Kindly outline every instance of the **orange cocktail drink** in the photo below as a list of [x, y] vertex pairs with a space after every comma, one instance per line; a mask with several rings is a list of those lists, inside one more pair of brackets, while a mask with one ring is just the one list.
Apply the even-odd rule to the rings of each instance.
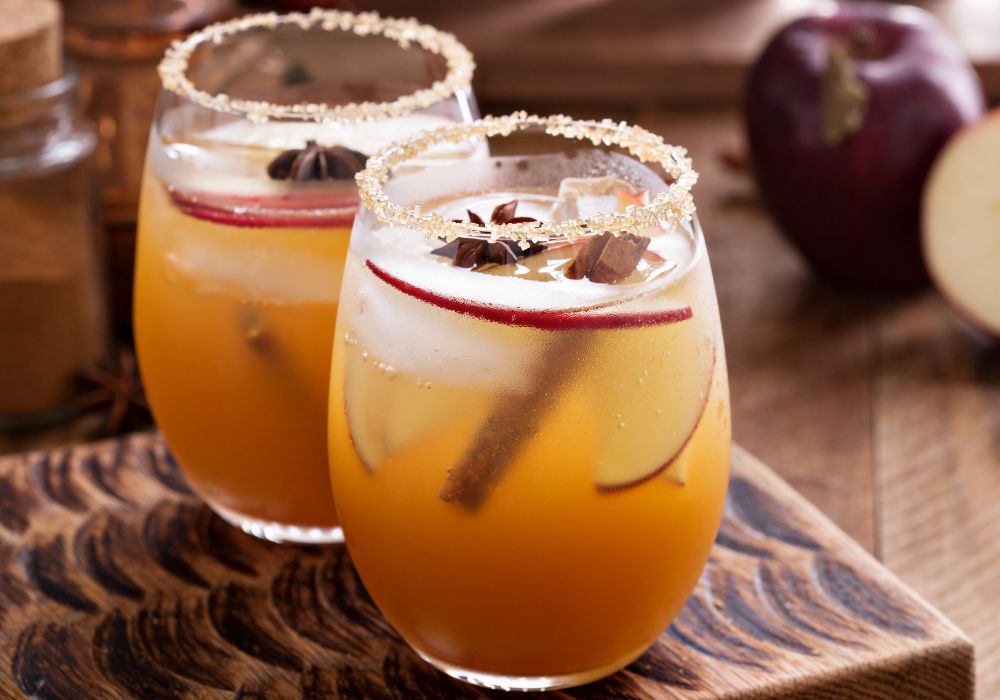
[[[475, 106], [467, 89], [472, 60], [454, 38], [410, 21], [318, 10], [307, 15], [257, 15], [210, 27], [172, 48], [160, 67], [165, 87], [151, 135], [141, 203], [135, 291], [135, 333], [142, 374], [155, 418], [193, 487], [220, 516], [256, 535], [274, 540], [328, 542], [342, 539], [329, 482], [326, 442], [329, 365], [341, 280], [357, 199], [354, 177], [369, 155], [393, 139], [473, 117]], [[468, 156], [475, 146], [463, 145], [430, 153], [425, 165]], [[438, 58], [445, 76], [436, 81], [432, 70]]]
[[[687, 192], [694, 179], [681, 150], [662, 147], [638, 152], [664, 163], [675, 183], [668, 187], [654, 172], [631, 158], [602, 151], [471, 161], [451, 170], [393, 178], [380, 201], [379, 164], [362, 174], [362, 195], [368, 208], [358, 217], [348, 253], [333, 356], [329, 415], [332, 485], [352, 558], [376, 603], [405, 639], [425, 658], [454, 676], [494, 687], [537, 689], [579, 684], [619, 669], [645, 651], [682, 607], [706, 561], [722, 516], [730, 446], [729, 398], [723, 342], [709, 261]], [[579, 127], [611, 139], [623, 127], [589, 123]], [[512, 117], [479, 122], [486, 134], [503, 133]], [[557, 128], [564, 120], [512, 121]], [[393, 165], [392, 152], [375, 159]]]
[[288, 210], [244, 216], [238, 203], [214, 202], [203, 194], [191, 198], [147, 171], [143, 188], [135, 295], [136, 335], [145, 383], [160, 426], [199, 493], [229, 519], [289, 524], [303, 529], [336, 527], [335, 511], [327, 480], [325, 443], [326, 385], [340, 282], [353, 212], [349, 198], [340, 212], [329, 208], [325, 216]]

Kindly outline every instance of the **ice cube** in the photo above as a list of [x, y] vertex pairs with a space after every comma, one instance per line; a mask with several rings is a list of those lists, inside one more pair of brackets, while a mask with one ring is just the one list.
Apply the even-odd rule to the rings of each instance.
[[624, 210], [630, 204], [643, 205], [645, 192], [641, 192], [625, 180], [612, 176], [593, 178], [566, 178], [561, 181], [554, 213], [556, 220], [577, 219], [584, 219], [599, 213], [611, 213]]
[[[350, 306], [344, 313], [345, 320], [358, 339], [359, 344], [374, 358], [391, 365], [402, 374], [419, 377], [435, 385], [470, 387], [501, 387], [512, 392], [528, 392], [530, 373], [525, 368], [531, 360], [530, 344], [525, 343], [525, 330], [508, 328], [492, 324], [469, 324], [460, 314], [448, 313], [428, 303], [396, 294], [352, 260], [347, 263], [353, 268], [347, 281], [355, 291], [356, 299], [363, 303], [363, 311], [355, 315], [355, 303], [345, 299]], [[421, 284], [420, 275], [407, 275], [410, 284]], [[473, 277], [472, 273], [461, 269], [462, 277]], [[408, 269], [420, 268], [415, 264]]]

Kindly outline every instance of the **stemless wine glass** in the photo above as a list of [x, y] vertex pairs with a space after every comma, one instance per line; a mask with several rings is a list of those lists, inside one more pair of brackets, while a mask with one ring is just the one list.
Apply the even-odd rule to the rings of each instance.
[[[427, 661], [457, 678], [492, 687], [527, 690], [577, 685], [607, 675], [641, 655], [676, 615], [696, 584], [721, 521], [730, 449], [729, 401], [725, 357], [713, 280], [690, 189], [697, 178], [684, 151], [641, 129], [620, 124], [518, 114], [434, 130], [381, 151], [358, 177], [362, 205], [351, 235], [333, 352], [329, 417], [332, 485], [351, 557], [375, 602], [408, 643]], [[540, 128], [546, 136], [619, 147], [633, 157], [604, 149], [466, 161], [452, 168], [400, 175], [397, 168], [432, 147]], [[634, 158], [664, 168], [663, 178]]]
[[[253, 15], [208, 27], [170, 48], [160, 67], [163, 88], [152, 129], [141, 201], [135, 289], [136, 340], [143, 377], [155, 418], [194, 488], [219, 515], [255, 535], [277, 541], [328, 542], [342, 539], [330, 491], [326, 447], [326, 420], [329, 361], [341, 276], [357, 199], [354, 176], [369, 155], [389, 141], [436, 125], [474, 120], [477, 110], [469, 87], [473, 66], [470, 54], [454, 37], [416, 22], [328, 10], [305, 13]], [[424, 161], [448, 162], [472, 154], [475, 143], [432, 151]]]

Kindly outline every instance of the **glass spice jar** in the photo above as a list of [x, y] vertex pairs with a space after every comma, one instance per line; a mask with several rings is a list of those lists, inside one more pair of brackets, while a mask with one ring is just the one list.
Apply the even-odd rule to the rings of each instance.
[[61, 0], [65, 18], [65, 45], [80, 71], [82, 103], [86, 114], [98, 127], [97, 160], [103, 183], [102, 204], [108, 243], [109, 275], [114, 326], [128, 336], [131, 323], [131, 306], [138, 197], [150, 124], [160, 83], [156, 71], [156, 65], [169, 45], [193, 30], [234, 12], [236, 0]]
[[[46, 47], [39, 53], [28, 43], [16, 47], [19, 60], [0, 61], [0, 429], [24, 428], [69, 415], [81, 372], [105, 359], [109, 343], [103, 279], [104, 252], [98, 219], [98, 183], [94, 157], [97, 140], [95, 128], [77, 114], [78, 80], [74, 72], [63, 73], [60, 48], [51, 48], [51, 32], [58, 34], [58, 8], [53, 2], [55, 23], [46, 29]], [[47, 70], [33, 72], [45, 75], [48, 82], [34, 83], [28, 78], [48, 50], [50, 56]], [[44, 0], [32, 0], [35, 8], [44, 6]], [[0, 45], [0, 54], [10, 46]]]
[[62, 0], [65, 17], [65, 44], [80, 70], [84, 106], [87, 116], [97, 124], [99, 133], [98, 159], [104, 183], [104, 219], [114, 225], [135, 223], [140, 182], [149, 130], [159, 86], [156, 65], [169, 45], [192, 30], [217, 19], [234, 8], [233, 0]]

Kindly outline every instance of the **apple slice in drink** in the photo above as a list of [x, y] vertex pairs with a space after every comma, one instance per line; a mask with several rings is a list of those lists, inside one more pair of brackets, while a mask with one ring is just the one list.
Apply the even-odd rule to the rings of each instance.
[[347, 347], [344, 383], [344, 408], [350, 440], [364, 468], [369, 472], [374, 472], [381, 467], [387, 456], [385, 431], [387, 412], [391, 387], [391, 377], [377, 368], [371, 360], [362, 356], [362, 351], [357, 347]]
[[[666, 378], [661, 393], [665, 407], [655, 424], [661, 428], [666, 425], [683, 437], [677, 440], [671, 435], [652, 444], [660, 458], [651, 468], [647, 453], [641, 452], [626, 465], [609, 455], [609, 467], [597, 476], [600, 488], [625, 488], [665, 469], [683, 447], [696, 426], [705, 402], [712, 373], [712, 345], [699, 343], [707, 319], [693, 324], [691, 307], [679, 304], [663, 309], [663, 298], [652, 299], [650, 294], [627, 295], [606, 286], [615, 302], [594, 304], [580, 309], [503, 307], [448, 294], [409, 282], [369, 260], [364, 265], [373, 276], [398, 292], [435, 307], [495, 323], [551, 331], [606, 330], [610, 334], [588, 335], [588, 344], [595, 341], [609, 354], [608, 363], [617, 363], [621, 358], [617, 331], [632, 329], [629, 342], [640, 342], [662, 361], [669, 359], [664, 347], [678, 347], [678, 357], [684, 357], [698, 347], [703, 349], [690, 370], [704, 365], [702, 372], [680, 371], [680, 381], [672, 381], [678, 371], [661, 372]], [[551, 358], [541, 361], [531, 383], [532, 391], [495, 407], [461, 460], [452, 469], [439, 495], [443, 500], [456, 503], [472, 512], [481, 506], [526, 438], [533, 434], [535, 422], [564, 383], [571, 366], [565, 360], [571, 352], [579, 353], [581, 339], [577, 334], [559, 333], [560, 340], [549, 351]], [[663, 336], [663, 329], [693, 326], [692, 330]], [[509, 280], [507, 285], [545, 285], [549, 283]], [[619, 304], [627, 304], [627, 310], [618, 311]], [[467, 271], [462, 272], [466, 280], [473, 279]], [[693, 416], [686, 408], [694, 406]]]
[[[392, 385], [387, 401], [385, 420], [385, 449], [387, 458], [396, 457], [424, 441], [437, 439], [462, 420], [476, 421], [481, 419], [488, 408], [482, 391], [475, 387], [462, 387], [461, 385], [438, 383], [429, 380], [401, 375]], [[456, 406], [460, 407], [461, 419], [456, 416]], [[435, 390], [440, 385], [446, 391]]]
[[645, 375], [633, 401], [619, 402], [621, 412], [614, 416], [615, 426], [602, 435], [596, 452], [595, 483], [600, 491], [618, 491], [640, 485], [663, 473], [677, 484], [684, 485], [687, 479], [687, 464], [685, 449], [698, 427], [708, 402], [715, 368], [715, 346], [707, 350], [676, 352], [671, 357], [690, 357], [690, 361], [672, 371], [656, 370]]
[[170, 191], [170, 199], [177, 208], [188, 216], [228, 226], [256, 228], [351, 228], [358, 200], [355, 190], [337, 186], [292, 192], [287, 188], [281, 189], [276, 184], [274, 193], [253, 195], [233, 195], [210, 192], [191, 192], [174, 189]]
[[[351, 442], [366, 471], [374, 473], [387, 461], [424, 441], [445, 433], [456, 421], [455, 408], [457, 387], [448, 387], [447, 393], [435, 392], [433, 382], [404, 373], [397, 373], [376, 356], [363, 357], [357, 346], [348, 347], [344, 381], [344, 409]], [[482, 420], [489, 407], [480, 390], [472, 386], [460, 402], [463, 418], [475, 423]]]
[[[366, 266], [373, 275], [401, 293], [440, 308], [487, 321], [513, 326], [528, 327], [544, 330], [590, 330], [636, 328], [676, 323], [690, 319], [692, 315], [691, 307], [682, 305], [662, 310], [618, 313], [601, 311], [609, 304], [598, 303], [579, 309], [528, 309], [500, 306], [443, 294], [411, 283], [394, 275], [368, 259]], [[628, 300], [619, 297], [612, 302], [618, 304]]]

